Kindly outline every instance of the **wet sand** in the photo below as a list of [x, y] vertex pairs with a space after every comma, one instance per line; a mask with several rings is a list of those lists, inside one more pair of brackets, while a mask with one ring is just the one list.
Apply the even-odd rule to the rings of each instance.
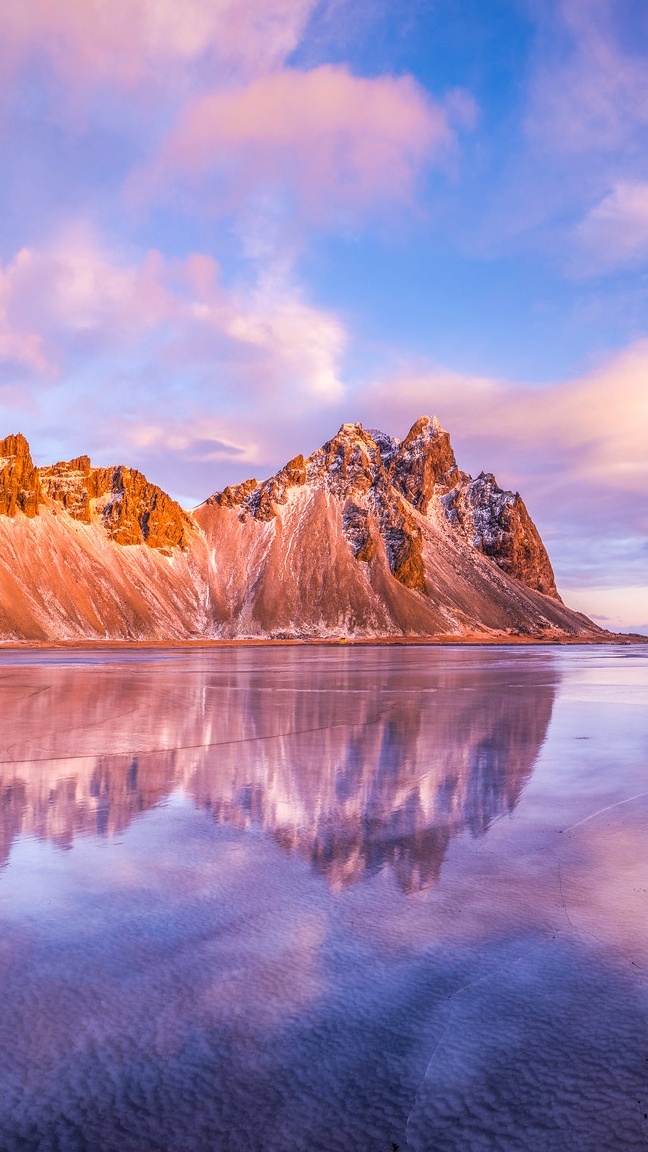
[[168, 1152], [218, 1148], [220, 1152], [429, 1152], [593, 1152], [642, 1152], [648, 1135], [646, 860], [648, 856], [648, 649], [637, 646], [321, 646], [279, 644], [178, 648], [111, 646], [0, 652], [0, 1134], [4, 1152]]

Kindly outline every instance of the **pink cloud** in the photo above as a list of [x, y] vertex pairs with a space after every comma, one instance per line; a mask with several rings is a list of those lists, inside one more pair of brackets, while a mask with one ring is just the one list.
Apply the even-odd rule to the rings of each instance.
[[43, 251], [25, 247], [4, 267], [0, 267], [0, 363], [16, 374], [20, 369], [52, 383], [63, 370], [73, 349], [122, 348], [137, 342], [144, 334], [171, 319], [174, 310], [173, 299], [165, 282], [168, 272], [159, 252], [149, 252], [140, 264], [132, 266], [106, 254], [80, 231], [69, 235]]
[[174, 0], [112, 0], [108, 5], [96, 0], [30, 0], [25, 4], [2, 3], [0, 55], [6, 77], [27, 61], [45, 59], [64, 82], [74, 90], [106, 84], [130, 89], [153, 81], [157, 87], [167, 85], [178, 70], [202, 64], [207, 68], [221, 67], [236, 73], [250, 74], [273, 66], [282, 61], [298, 44], [316, 0], [184, 0], [181, 6]]
[[[475, 106], [468, 94], [456, 90], [437, 103], [410, 76], [357, 77], [344, 66], [325, 65], [305, 71], [287, 67], [285, 62], [300, 43], [319, 0], [186, 0], [180, 7], [175, 0], [90, 0], [31, 0], [20, 6], [0, 0], [4, 15], [0, 45], [0, 75], [9, 91], [22, 67], [38, 68], [49, 121], [61, 123], [82, 137], [96, 119], [118, 121], [129, 148], [138, 140], [140, 159], [126, 186], [140, 203], [152, 196], [172, 199], [178, 190], [194, 193], [199, 210], [230, 213], [256, 195], [284, 194], [282, 201], [317, 223], [389, 205], [410, 201], [418, 179], [429, 162], [446, 163], [452, 154], [457, 130], [473, 125]], [[176, 127], [164, 138], [173, 119]]]
[[153, 179], [163, 188], [173, 173], [201, 187], [206, 176], [212, 176], [212, 203], [219, 208], [234, 208], [249, 192], [270, 187], [291, 190], [312, 218], [328, 217], [331, 212], [408, 199], [425, 164], [445, 156], [455, 140], [451, 119], [467, 123], [475, 113], [469, 96], [453, 93], [447, 107], [433, 103], [411, 77], [360, 78], [353, 75], [344, 67], [327, 65], [305, 72], [287, 69], [256, 78], [245, 86], [200, 96], [184, 111], [156, 163]]
[[219, 280], [219, 267], [213, 259], [198, 252], [183, 260], [166, 260], [158, 251], [150, 251], [137, 261], [105, 251], [88, 233], [77, 230], [46, 250], [24, 249], [0, 271], [0, 361], [14, 373], [43, 376], [48, 384], [63, 379], [71, 361], [80, 357], [91, 367], [94, 357], [129, 355], [133, 361], [126, 370], [129, 378], [142, 371], [142, 359], [155, 369], [157, 393], [173, 392], [175, 379], [197, 370], [221, 381], [214, 387], [217, 395], [235, 386], [240, 396], [255, 395], [259, 401], [284, 394], [298, 407], [303, 397], [315, 398], [326, 404], [341, 397], [340, 363], [346, 345], [346, 332], [336, 316], [310, 303], [288, 269], [268, 270], [252, 287], [226, 290]]

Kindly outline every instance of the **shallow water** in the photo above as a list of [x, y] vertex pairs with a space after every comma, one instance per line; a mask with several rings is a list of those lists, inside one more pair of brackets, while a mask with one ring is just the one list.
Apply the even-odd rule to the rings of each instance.
[[320, 1152], [599, 1152], [648, 1148], [648, 650], [643, 648], [416, 648], [253, 648], [199, 651], [2, 653], [0, 657], [0, 1149], [5, 1150]]

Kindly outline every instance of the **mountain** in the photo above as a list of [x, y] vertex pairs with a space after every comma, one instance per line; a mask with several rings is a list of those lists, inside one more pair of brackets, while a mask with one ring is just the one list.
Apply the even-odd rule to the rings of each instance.
[[434, 418], [422, 417], [402, 441], [358, 424], [344, 424], [335, 437], [307, 458], [298, 455], [270, 479], [226, 487], [190, 514], [138, 471], [126, 467], [94, 468], [87, 456], [36, 468], [24, 436], [13, 435], [0, 442], [0, 639], [48, 641], [92, 639], [175, 640], [206, 638], [475, 637], [605, 637], [593, 623], [561, 603], [547, 552], [519, 494], [502, 490], [491, 473], [473, 479], [457, 467], [448, 435]]
[[422, 636], [475, 634], [590, 635], [599, 632], [589, 620], [565, 607], [557, 593], [552, 568], [542, 541], [519, 495], [501, 490], [490, 473], [474, 479], [458, 469], [448, 436], [435, 419], [420, 418], [402, 442], [357, 424], [344, 424], [336, 436], [309, 457], [297, 456], [273, 477], [261, 483], [251, 480], [210, 497], [193, 515], [216, 559], [210, 581], [213, 612], [223, 636]]
[[36, 470], [25, 438], [13, 435], [0, 442], [0, 553], [0, 638], [48, 641], [83, 639], [181, 639], [209, 634], [211, 621], [205, 609], [208, 598], [208, 557], [203, 538], [190, 516], [139, 472], [121, 466], [113, 469], [92, 468], [87, 456]]

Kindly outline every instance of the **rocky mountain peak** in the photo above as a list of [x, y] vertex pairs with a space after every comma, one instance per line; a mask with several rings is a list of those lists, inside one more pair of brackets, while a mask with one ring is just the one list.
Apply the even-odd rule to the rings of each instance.
[[0, 442], [0, 515], [15, 516], [18, 511], [31, 518], [37, 515], [42, 496], [38, 472], [33, 462], [28, 442], [21, 433], [10, 435]]
[[401, 441], [378, 429], [369, 429], [368, 434], [379, 448], [383, 466], [388, 469], [394, 456], [400, 445]]
[[556, 587], [554, 573], [543, 542], [519, 494], [501, 489], [493, 474], [482, 472], [475, 480], [463, 475], [455, 487], [441, 497], [450, 524], [467, 538], [472, 546], [490, 558], [504, 571], [528, 586], [560, 601]]
[[167, 553], [176, 547], [186, 548], [192, 520], [181, 507], [159, 487], [149, 482], [142, 472], [120, 465], [115, 468], [93, 469], [90, 478], [90, 490], [95, 502], [95, 509], [100, 515], [104, 526], [110, 537], [118, 544], [144, 544]]
[[307, 474], [309, 482], [322, 482], [336, 495], [345, 495], [351, 491], [366, 492], [384, 475], [383, 463], [379, 446], [369, 432], [360, 424], [343, 424], [337, 434], [320, 449], [316, 450], [308, 459]]
[[307, 485], [312, 489], [323, 489], [340, 504], [343, 533], [357, 561], [368, 563], [373, 560], [380, 539], [392, 574], [404, 586], [428, 594], [422, 551], [421, 525], [415, 516], [439, 516], [473, 548], [492, 560], [499, 568], [530, 587], [558, 599], [553, 572], [542, 542], [518, 494], [501, 490], [492, 475], [483, 473], [475, 480], [458, 468], [449, 436], [436, 417], [423, 416], [416, 421], [402, 441], [376, 429], [366, 429], [359, 423], [344, 423], [333, 438], [306, 458], [299, 454], [266, 482], [250, 480], [216, 494], [206, 502], [239, 510], [239, 518], [270, 522], [288, 502], [290, 491]]
[[89, 456], [83, 455], [68, 461], [60, 461], [52, 465], [39, 468], [42, 488], [46, 496], [62, 506], [68, 514], [78, 521], [91, 523], [90, 497], [92, 468]]
[[150, 483], [142, 473], [122, 465], [112, 468], [93, 468], [89, 456], [83, 455], [68, 461], [62, 461], [39, 470], [43, 490], [48, 498], [60, 505], [75, 519], [88, 524], [97, 518], [111, 539], [121, 545], [142, 544], [167, 552], [176, 547], [186, 548], [191, 521], [181, 507], [157, 486]]
[[0, 442], [0, 450], [2, 454], [2, 458], [13, 457], [27, 458], [31, 461], [31, 456], [29, 443], [22, 433], [16, 433], [9, 435]]
[[380, 450], [374, 438], [358, 423], [345, 423], [334, 437], [306, 458], [300, 454], [291, 460], [273, 476], [260, 483], [252, 479], [235, 486], [229, 486], [205, 502], [230, 507], [240, 506], [242, 516], [250, 514], [257, 520], [268, 521], [276, 515], [280, 507], [286, 504], [290, 490], [307, 484], [324, 488], [339, 497], [367, 493], [380, 478], [386, 481]]
[[449, 436], [435, 417], [422, 416], [412, 427], [392, 457], [389, 469], [389, 476], [392, 483], [421, 514], [425, 515], [433, 495], [441, 490], [447, 490], [457, 483], [459, 475]]

